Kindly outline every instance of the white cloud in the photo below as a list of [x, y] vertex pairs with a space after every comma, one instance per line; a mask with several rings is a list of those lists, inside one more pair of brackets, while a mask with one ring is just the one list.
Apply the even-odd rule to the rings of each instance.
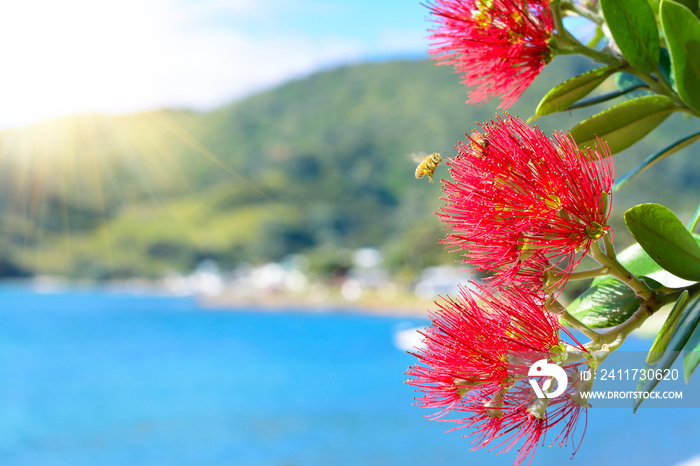
[[676, 466], [700, 466], [700, 455], [696, 455], [696, 456], [690, 458], [680, 463], [676, 464]]
[[0, 8], [0, 127], [64, 114], [88, 112], [131, 112], [165, 106], [181, 106], [199, 109], [208, 109], [328, 65], [354, 61], [371, 54], [408, 51], [423, 45], [399, 30], [389, 31], [380, 36], [379, 43], [368, 44], [360, 38], [337, 36], [319, 38], [313, 31], [297, 30], [291, 25], [279, 34], [270, 34], [270, 27], [293, 8], [304, 8], [303, 0], [281, 2], [249, 0], [216, 0], [186, 3], [181, 0], [132, 0], [110, 1], [82, 0], [24, 0], [20, 2], [5, 2]]

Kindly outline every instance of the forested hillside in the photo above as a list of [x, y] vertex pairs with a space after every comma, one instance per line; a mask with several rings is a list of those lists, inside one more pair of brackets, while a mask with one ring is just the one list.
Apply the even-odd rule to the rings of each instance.
[[[466, 91], [450, 68], [423, 61], [398, 61], [345, 67], [313, 75], [205, 114], [173, 109], [126, 116], [87, 115], [56, 120], [0, 133], [0, 275], [51, 274], [89, 278], [157, 277], [169, 271], [190, 271], [204, 259], [212, 259], [225, 268], [278, 260], [291, 253], [305, 253], [316, 273], [329, 273], [347, 264], [350, 250], [368, 246], [382, 248], [390, 270], [412, 273], [427, 265], [454, 260], [436, 243], [442, 236], [440, 223], [432, 213], [440, 208], [440, 184], [412, 178], [416, 166], [407, 156], [413, 152], [440, 152], [448, 157], [454, 154], [454, 144], [479, 121], [495, 117], [496, 105], [465, 106]], [[671, 157], [653, 177], [642, 175], [625, 188], [646, 201], [664, 202], [681, 214], [695, 206], [698, 195], [675, 196], [676, 189], [700, 195], [698, 147], [692, 147]], [[550, 87], [591, 66], [588, 62], [560, 59], [547, 69], [510, 112], [527, 119], [539, 100]], [[616, 157], [619, 175], [668, 142], [692, 132], [682, 117], [673, 117], [644, 141]], [[577, 119], [561, 114], [541, 118], [535, 122], [546, 132], [570, 128]], [[625, 191], [614, 197], [617, 208], [625, 207]], [[436, 179], [448, 176], [444, 164], [437, 170]]]

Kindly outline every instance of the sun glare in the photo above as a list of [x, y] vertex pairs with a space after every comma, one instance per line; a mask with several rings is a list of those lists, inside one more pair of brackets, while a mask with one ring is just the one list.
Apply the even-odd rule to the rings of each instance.
[[[131, 264], [142, 256], [130, 242], [141, 240], [134, 232], [153, 231], [166, 235], [172, 247], [185, 243], [196, 249], [210, 247], [209, 232], [197, 227], [207, 207], [194, 194], [195, 175], [187, 171], [194, 157], [202, 157], [259, 196], [266, 194], [231, 168], [199, 140], [200, 124], [185, 111], [154, 110], [168, 105], [178, 107], [184, 91], [202, 87], [204, 96], [226, 61], [207, 52], [218, 31], [208, 31], [192, 6], [176, 0], [133, 0], [111, 1], [79, 0], [28, 0], [0, 3], [0, 149], [0, 240], [0, 250], [6, 259], [29, 270], [59, 275], [89, 267], [109, 267], [91, 272], [93, 276], [130, 273]], [[243, 50], [242, 43], [229, 34], [222, 50]], [[112, 254], [112, 249], [129, 250], [131, 254]], [[120, 212], [131, 209], [124, 218]]]
[[0, 58], [3, 71], [0, 81], [0, 101], [3, 107], [0, 125], [7, 125], [2, 119], [20, 124], [63, 115], [96, 111], [117, 112], [129, 110], [135, 98], [142, 97], [151, 83], [141, 77], [158, 64], [159, 46], [168, 35], [167, 19], [158, 15], [158, 2], [142, 2], [130, 0], [115, 2], [84, 0], [68, 0], [57, 2], [50, 0], [25, 0], [20, 2], [3, 2], [0, 6]]

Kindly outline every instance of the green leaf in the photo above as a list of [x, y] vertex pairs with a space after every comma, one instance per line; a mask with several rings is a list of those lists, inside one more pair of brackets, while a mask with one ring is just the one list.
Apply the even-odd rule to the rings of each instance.
[[543, 97], [536, 110], [536, 115], [541, 116], [565, 110], [571, 105], [587, 95], [600, 84], [609, 76], [617, 71], [620, 68], [616, 66], [608, 66], [592, 70], [570, 79], [554, 87]]
[[588, 289], [567, 307], [569, 313], [591, 328], [602, 328], [614, 326], [622, 323], [638, 309], [640, 300], [630, 288], [615, 278], [610, 278]]
[[621, 89], [580, 101], [572, 105], [567, 109], [572, 110], [587, 107], [611, 100], [623, 95], [633, 95], [641, 92], [643, 95], [648, 92], [640, 89], [649, 89], [648, 85], [642, 83], [640, 84], [636, 84], [626, 88]]
[[658, 95], [649, 95], [636, 98], [622, 103], [610, 108], [587, 119], [571, 129], [570, 133], [580, 148], [587, 147], [593, 147], [596, 143], [596, 136], [607, 142], [612, 153], [617, 153], [632, 145], [639, 140], [664, 121], [676, 109], [673, 102], [669, 97]]
[[695, 237], [695, 234], [691, 232], [693, 232], [697, 226], [697, 225], [700, 220], [700, 205], [699, 203], [692, 217], [686, 225], [686, 229], [692, 233]]
[[613, 186], [613, 192], [615, 192], [637, 175], [651, 166], [678, 151], [696, 142], [700, 137], [700, 132], [699, 132], [692, 135], [688, 136], [669, 145], [646, 158], [645, 160], [617, 180]]
[[659, 61], [659, 36], [653, 10], [647, 0], [600, 0], [600, 5], [605, 19], [619, 49], [630, 64], [641, 71], [652, 72], [657, 69]]
[[656, 16], [658, 16], [660, 1], [662, 0], [648, 0], [650, 7]]
[[673, 212], [661, 205], [651, 203], [638, 205], [628, 210], [625, 214], [625, 222], [629, 230], [637, 241], [653, 260], [664, 269], [681, 278], [694, 281], [700, 280], [700, 248], [691, 234]]
[[[642, 80], [636, 76], [625, 72], [620, 72], [615, 75], [614, 80], [617, 88], [621, 90], [636, 87], [643, 90], [636, 90], [625, 94], [626, 99], [628, 100], [645, 95], [649, 95], [653, 93], [648, 90], [648, 85]], [[646, 86], [646, 90], [642, 89]]]
[[694, 12], [698, 9], [699, 5], [698, 6], [698, 1], [694, 0], [672, 0], [676, 3], [680, 4], [684, 6], [693, 12]]
[[663, 77], [671, 86], [675, 88], [675, 84], [672, 73], [671, 66], [671, 61], [669, 52], [667, 48], [660, 48], [660, 60], [659, 65], [660, 71]]
[[697, 367], [700, 362], [700, 326], [694, 331], [685, 347], [683, 363], [685, 383], [688, 383], [690, 377]]
[[[639, 244], [635, 243], [616, 255], [617, 260], [629, 271], [638, 277], [648, 276], [658, 271], [663, 269], [657, 264], [653, 260], [643, 249]], [[605, 275], [594, 278], [592, 286], [613, 278], [612, 275]]]
[[[679, 353], [686, 345], [700, 322], [700, 309], [699, 300], [695, 299], [691, 305], [686, 308], [672, 337], [665, 354], [661, 359], [654, 363], [645, 365], [644, 370], [655, 369], [661, 369], [662, 370], [670, 368], [678, 357]], [[640, 380], [637, 386], [637, 391], [650, 391], [654, 389], [660, 380], [655, 377]], [[639, 397], [634, 400], [633, 411], [635, 412], [645, 398]], [[686, 372], [686, 381], [689, 376]]]
[[668, 0], [662, 0], [660, 7], [660, 17], [670, 54], [674, 80], [679, 96], [693, 109], [700, 111], [700, 22], [693, 12], [681, 4]]
[[667, 348], [674, 333], [681, 316], [687, 305], [689, 300], [689, 294], [687, 290], [684, 290], [679, 297], [659, 332], [652, 345], [646, 360], [647, 363], [653, 363], [658, 361], [663, 355]]
[[[652, 280], [660, 286], [665, 286], [671, 288], [679, 288], [691, 285], [694, 283], [680, 278], [668, 272], [659, 266], [643, 249], [637, 242], [617, 254], [617, 260], [629, 271], [638, 277], [647, 281]], [[613, 278], [610, 274], [594, 278], [591, 286], [593, 286]], [[693, 234], [696, 243], [700, 246], [700, 235]], [[653, 288], [657, 287], [651, 283], [648, 283]]]

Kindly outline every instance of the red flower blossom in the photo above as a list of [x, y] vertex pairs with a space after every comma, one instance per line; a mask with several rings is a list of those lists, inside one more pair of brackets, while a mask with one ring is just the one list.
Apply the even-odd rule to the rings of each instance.
[[481, 391], [499, 389], [508, 383], [508, 349], [507, 342], [496, 337], [507, 333], [508, 317], [502, 310], [495, 306], [487, 311], [466, 291], [463, 291], [463, 301], [450, 299], [439, 305], [441, 310], [436, 314], [430, 314], [433, 325], [423, 332], [425, 348], [414, 354], [426, 364], [422, 366], [418, 364], [408, 370], [408, 375], [414, 378], [408, 382], [419, 388], [425, 394], [417, 403], [420, 407], [445, 408], [432, 417], [439, 417], [446, 413], [462, 400], [462, 396], [478, 386]]
[[[530, 367], [539, 359], [566, 355], [566, 346], [559, 338], [560, 326], [556, 318], [545, 309], [542, 300], [518, 288], [501, 289], [497, 292], [489, 292], [482, 288], [478, 294], [462, 289], [461, 300], [448, 299], [440, 305], [440, 312], [431, 315], [432, 325], [424, 333], [426, 346], [415, 354], [421, 361], [408, 370], [409, 383], [417, 387], [422, 396], [417, 402], [417, 406], [440, 409], [428, 418], [460, 424], [454, 430], [468, 429], [472, 431], [474, 450], [494, 443], [493, 448], [505, 452], [522, 443], [516, 463], [520, 464], [533, 454], [547, 432], [557, 425], [561, 426], [561, 432], [555, 441], [564, 444], [572, 434], [583, 408], [578, 399], [572, 396], [577, 387], [571, 387], [561, 398], [540, 400], [534, 394], [527, 380]], [[564, 368], [570, 380], [577, 365], [571, 364]], [[448, 413], [457, 413], [460, 417], [453, 419], [443, 419]]]
[[[531, 400], [529, 406], [519, 406], [506, 409], [500, 425], [500, 433], [485, 442], [485, 444], [497, 443], [488, 451], [499, 450], [499, 454], [507, 452], [522, 442], [522, 447], [518, 449], [518, 454], [513, 464], [519, 465], [529, 458], [528, 465], [532, 460], [539, 445], [545, 444], [545, 436], [552, 429], [560, 427], [560, 432], [551, 445], [557, 444], [561, 447], [567, 445], [570, 438], [574, 443], [574, 456], [577, 451], [584, 434], [587, 423], [587, 408], [571, 398], [570, 394], [566, 393], [559, 399], [547, 402], [547, 400]], [[579, 438], [575, 438], [577, 424], [583, 413], [585, 419], [584, 428]]]
[[539, 129], [530, 127], [521, 120], [507, 115], [480, 127], [482, 132], [474, 132], [467, 143], [458, 143], [458, 156], [448, 161], [453, 181], [444, 183], [446, 205], [440, 214], [448, 232], [444, 242], [454, 249], [466, 251], [464, 261], [477, 269], [494, 273], [493, 284], [515, 282], [521, 286], [541, 288], [544, 272], [559, 264], [563, 269], [551, 287], [562, 285], [592, 244], [609, 230], [608, 219], [614, 172], [608, 146], [601, 142], [595, 150], [579, 150], [570, 136], [555, 133], [554, 140], [547, 138]]
[[431, 31], [432, 48], [428, 52], [443, 64], [454, 65], [456, 73], [462, 74], [462, 82], [472, 89], [467, 103], [483, 103], [498, 95], [502, 99], [501, 108], [507, 108], [517, 100], [552, 57], [549, 45], [553, 30], [553, 24], [547, 0], [437, 0], [435, 4], [428, 5], [438, 27]]

